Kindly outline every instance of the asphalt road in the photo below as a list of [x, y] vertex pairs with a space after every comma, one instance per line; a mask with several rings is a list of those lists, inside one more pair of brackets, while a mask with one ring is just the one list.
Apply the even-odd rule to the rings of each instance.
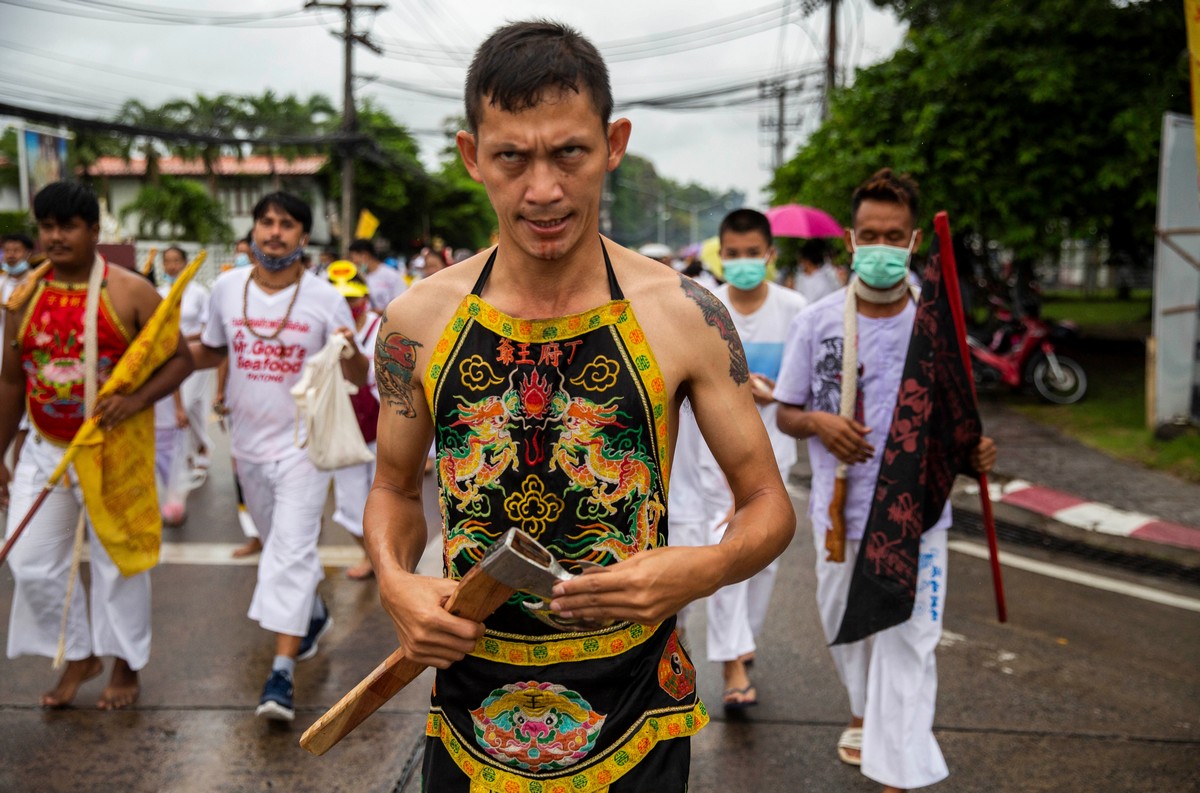
[[[329, 561], [322, 590], [336, 620], [317, 657], [297, 667], [297, 721], [289, 727], [260, 722], [252, 715], [273, 652], [269, 637], [245, 617], [256, 567], [229, 562], [228, 550], [242, 539], [234, 521], [234, 489], [227, 464], [218, 459], [207, 484], [193, 494], [186, 526], [165, 531], [171, 558], [154, 571], [154, 652], [137, 709], [107, 714], [93, 709], [104, 680], [85, 683], [73, 709], [51, 712], [37, 708], [38, 697], [57, 677], [44, 658], [5, 660], [0, 678], [0, 791], [418, 791], [420, 774], [404, 774], [419, 753], [431, 676], [428, 672], [321, 759], [310, 756], [296, 745], [301, 732], [393, 650], [394, 632], [378, 605], [376, 585], [347, 580], [342, 569], [359, 557], [349, 535], [328, 525], [321, 540]], [[936, 727], [952, 773], [942, 791], [1200, 791], [1200, 587], [1151, 579], [1027, 548], [1006, 549], [1021, 557], [1047, 563], [1039, 573], [1006, 566], [1010, 622], [996, 623], [987, 561], [970, 552], [980, 547], [963, 537], [952, 537], [945, 639], [939, 652], [940, 688]], [[701, 662], [701, 692], [714, 720], [693, 742], [692, 791], [874, 791], [879, 787], [837, 761], [834, 745], [849, 712], [820, 634], [813, 598], [813, 545], [804, 522], [785, 556], [753, 677], [762, 703], [742, 719], [725, 718], [719, 705], [721, 684], [718, 666]], [[698, 663], [703, 660], [703, 608], [688, 625]], [[1104, 589], [1047, 575], [1063, 568], [1100, 578]], [[7, 614], [13, 588], [7, 567], [0, 574], [0, 610]], [[1175, 597], [1174, 605], [1148, 601], [1138, 586]], [[441, 568], [435, 543], [423, 563], [434, 574]], [[805, 492], [793, 492], [799, 514], [805, 510]]]

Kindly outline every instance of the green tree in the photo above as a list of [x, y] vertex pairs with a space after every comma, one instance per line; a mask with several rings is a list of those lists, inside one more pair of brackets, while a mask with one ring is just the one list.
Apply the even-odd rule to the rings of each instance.
[[956, 233], [974, 233], [1012, 248], [1020, 259], [1054, 253], [1065, 236], [1106, 239], [1114, 251], [1130, 250], [1152, 239], [1161, 115], [1166, 110], [1186, 111], [1188, 95], [1186, 49], [1178, 1], [1163, 0], [1123, 3], [1100, 0], [875, 0], [877, 5], [893, 7], [910, 28], [903, 46], [890, 60], [859, 72], [852, 86], [835, 93], [831, 116], [793, 159], [777, 171], [772, 185], [776, 202], [798, 201], [823, 207], [848, 222], [849, 196], [856, 184], [883, 165], [913, 174], [921, 184], [925, 208], [950, 210]]
[[429, 213], [428, 236], [441, 236], [452, 249], [462, 247], [477, 249], [486, 246], [497, 227], [497, 219], [484, 187], [470, 176], [461, 160], [455, 141], [456, 131], [466, 128], [465, 118], [454, 116], [446, 119], [443, 125], [447, 140], [440, 153], [440, 167], [429, 188]]
[[230, 242], [233, 236], [224, 207], [199, 184], [191, 180], [160, 176], [157, 183], [144, 185], [133, 202], [120, 209], [120, 216], [123, 222], [136, 212], [138, 219], [138, 237], [198, 241], [203, 244], [218, 242]]
[[268, 156], [275, 190], [281, 186], [275, 170], [275, 158], [281, 156], [288, 160], [318, 152], [319, 146], [276, 145], [271, 138], [283, 136], [315, 136], [333, 132], [338, 124], [337, 112], [328, 97], [315, 93], [304, 99], [292, 94], [281, 97], [270, 89], [259, 96], [245, 96], [237, 98], [235, 118], [239, 133], [258, 142], [251, 145], [253, 152]]

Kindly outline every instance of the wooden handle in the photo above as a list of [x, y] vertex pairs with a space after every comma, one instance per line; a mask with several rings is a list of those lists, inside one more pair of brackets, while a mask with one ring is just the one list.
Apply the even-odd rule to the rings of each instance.
[[[408, 659], [404, 654], [403, 648], [399, 648], [314, 723], [301, 737], [300, 745], [314, 755], [322, 755], [425, 670], [427, 665]], [[444, 607], [450, 614], [481, 623], [513, 594], [514, 590], [485, 574], [479, 565], [470, 570], [459, 583]]]
[[825, 546], [828, 553], [826, 561], [837, 563], [844, 563], [845, 557], [846, 531], [844, 513], [847, 486], [845, 477], [837, 477], [835, 481], [834, 489], [829, 508], [829, 514], [831, 521], [831, 525], [826, 534]]

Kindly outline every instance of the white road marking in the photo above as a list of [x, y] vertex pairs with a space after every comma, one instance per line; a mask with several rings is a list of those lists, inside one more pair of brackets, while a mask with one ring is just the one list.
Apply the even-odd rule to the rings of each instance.
[[1151, 516], [1139, 513], [1120, 510], [1104, 504], [1088, 502], [1060, 510], [1053, 515], [1053, 519], [1067, 524], [1101, 533], [1122, 536], [1129, 536], [1137, 529], [1155, 519]]
[[[1000, 560], [1004, 565], [1061, 580], [1152, 602], [1200, 613], [1200, 599], [1175, 594], [1140, 585], [1056, 565], [1001, 551]], [[948, 549], [981, 559], [988, 559], [988, 550], [985, 546], [961, 540], [949, 540]]]
[[[252, 566], [258, 564], [259, 554], [233, 559], [232, 554], [235, 549], [240, 547], [240, 543], [163, 543], [160, 555], [160, 564], [224, 565], [235, 566]], [[347, 567], [358, 563], [364, 557], [360, 547], [347, 545], [322, 546], [318, 550], [322, 567]]]

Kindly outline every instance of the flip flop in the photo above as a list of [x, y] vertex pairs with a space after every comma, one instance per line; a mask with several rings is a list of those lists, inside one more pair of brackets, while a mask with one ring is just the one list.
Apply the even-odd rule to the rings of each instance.
[[[758, 705], [757, 694], [754, 684], [741, 688], [730, 688], [725, 690], [723, 694], [723, 705], [724, 709], [733, 711], [742, 710]], [[743, 699], [731, 700], [732, 695], [741, 697]]]
[[[838, 758], [844, 763], [854, 766], [861, 766], [862, 737], [863, 733], [862, 728], [849, 727], [845, 729], [840, 736], [837, 745]], [[857, 750], [860, 755], [856, 757], [849, 754], [848, 750]]]

